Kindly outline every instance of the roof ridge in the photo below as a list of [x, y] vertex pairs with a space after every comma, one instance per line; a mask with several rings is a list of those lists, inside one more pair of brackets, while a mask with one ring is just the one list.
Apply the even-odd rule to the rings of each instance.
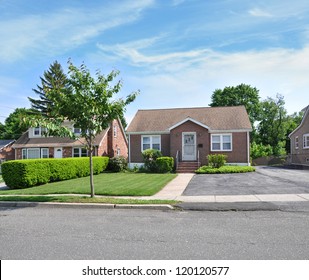
[[223, 108], [227, 108], [242, 107], [246, 107], [243, 105], [236, 105], [234, 106], [218, 106], [210, 107], [212, 106], [198, 107], [185, 107], [169, 108], [161, 108], [145, 109], [138, 109], [138, 111], [154, 111], [171, 110], [176, 110], [193, 109], [208, 109]]

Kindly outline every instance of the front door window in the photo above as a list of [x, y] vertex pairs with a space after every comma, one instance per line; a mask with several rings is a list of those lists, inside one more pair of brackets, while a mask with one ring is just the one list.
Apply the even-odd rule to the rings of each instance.
[[192, 161], [196, 160], [196, 133], [183, 133], [183, 153], [182, 160], [185, 160]]

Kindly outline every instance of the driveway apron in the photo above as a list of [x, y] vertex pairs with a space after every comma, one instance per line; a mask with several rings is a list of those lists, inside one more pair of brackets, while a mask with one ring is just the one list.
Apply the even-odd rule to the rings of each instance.
[[267, 194], [286, 194], [309, 193], [309, 170], [299, 170], [271, 167], [257, 167], [255, 172], [250, 173], [228, 174], [221, 174], [199, 175], [194, 176], [183, 193], [182, 196], [197, 196], [220, 195], [244, 195]]

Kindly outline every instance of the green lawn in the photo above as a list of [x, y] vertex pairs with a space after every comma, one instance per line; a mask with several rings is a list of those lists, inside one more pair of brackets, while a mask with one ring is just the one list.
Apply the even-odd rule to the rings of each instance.
[[[132, 173], [104, 173], [99, 175], [94, 176], [95, 194], [97, 195], [120, 196], [149, 196], [153, 195], [162, 189], [166, 184], [177, 176], [176, 174], [154, 174]], [[35, 195], [58, 194], [89, 194], [90, 192], [89, 177], [85, 177], [76, 179], [52, 183], [34, 187], [24, 189], [6, 190], [1, 190], [0, 195]]]
[[0, 183], [4, 182], [2, 176], [0, 174]]
[[179, 201], [169, 200], [152, 200], [130, 199], [115, 198], [105, 197], [94, 197], [94, 198], [83, 196], [0, 196], [0, 201], [14, 201], [14, 202], [18, 201], [27, 202], [48, 202], [71, 203], [93, 203], [116, 204], [168, 204], [173, 205], [180, 202]]

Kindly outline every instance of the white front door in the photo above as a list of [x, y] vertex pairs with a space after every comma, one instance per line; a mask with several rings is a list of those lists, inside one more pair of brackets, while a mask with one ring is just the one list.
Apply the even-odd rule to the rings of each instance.
[[182, 160], [185, 161], [195, 161], [196, 159], [196, 133], [194, 132], [183, 132], [182, 137]]
[[55, 148], [54, 151], [54, 158], [62, 158], [62, 148]]

